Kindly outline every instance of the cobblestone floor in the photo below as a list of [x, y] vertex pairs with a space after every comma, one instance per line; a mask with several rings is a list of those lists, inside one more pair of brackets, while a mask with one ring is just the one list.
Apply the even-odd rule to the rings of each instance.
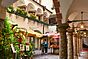
[[48, 55], [39, 55], [32, 58], [34, 59], [59, 59], [59, 56], [57, 55], [52, 55], [46, 54]]

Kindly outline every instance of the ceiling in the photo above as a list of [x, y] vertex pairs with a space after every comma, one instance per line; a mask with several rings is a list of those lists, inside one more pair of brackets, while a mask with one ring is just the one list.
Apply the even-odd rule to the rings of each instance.
[[[81, 18], [81, 13], [83, 10], [83, 18], [84, 20], [88, 20], [88, 4], [88, 0], [59, 0], [60, 2], [60, 7], [63, 19], [62, 18], [62, 22], [66, 23], [65, 22], [69, 19], [70, 20], [80, 20]], [[88, 24], [88, 21], [83, 23]], [[76, 24], [77, 24], [77, 23], [76, 22]]]

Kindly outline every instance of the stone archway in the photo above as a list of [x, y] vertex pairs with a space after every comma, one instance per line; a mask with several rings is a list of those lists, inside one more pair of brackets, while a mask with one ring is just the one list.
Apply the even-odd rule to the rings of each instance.
[[27, 6], [27, 11], [35, 11], [35, 6], [31, 3], [30, 2]]
[[41, 15], [42, 13], [42, 11], [39, 7], [36, 12], [37, 15]]

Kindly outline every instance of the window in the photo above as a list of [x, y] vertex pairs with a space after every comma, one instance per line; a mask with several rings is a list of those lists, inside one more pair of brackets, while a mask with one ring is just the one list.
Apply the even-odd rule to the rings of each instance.
[[41, 16], [38, 16], [38, 19], [41, 20]]

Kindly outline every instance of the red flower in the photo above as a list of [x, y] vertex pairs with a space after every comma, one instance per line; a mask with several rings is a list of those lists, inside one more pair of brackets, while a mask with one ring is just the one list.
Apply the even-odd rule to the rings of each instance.
[[29, 43], [26, 43], [26, 45], [29, 45]]
[[21, 43], [22, 42], [22, 38], [18, 38], [18, 42]]

